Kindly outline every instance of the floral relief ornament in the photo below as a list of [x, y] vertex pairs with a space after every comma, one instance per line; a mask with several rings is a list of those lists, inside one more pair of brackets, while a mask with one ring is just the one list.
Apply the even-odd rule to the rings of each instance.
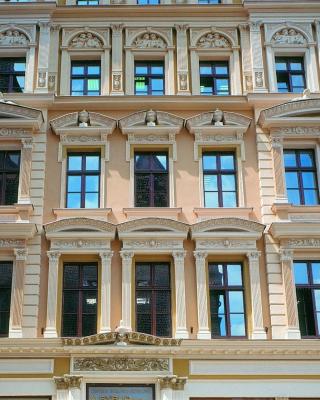
[[25, 34], [22, 33], [17, 30], [11, 29], [8, 30], [4, 32], [0, 32], [0, 45], [5, 46], [24, 46], [28, 44], [28, 40]]
[[91, 32], [85, 32], [87, 33], [82, 33], [73, 38], [71, 42], [71, 47], [76, 48], [101, 48], [103, 45], [101, 40]]
[[306, 40], [302, 34], [296, 30], [292, 28], [285, 28], [280, 31], [276, 32], [273, 36], [271, 42], [277, 44], [305, 44]]
[[144, 33], [136, 38], [134, 42], [133, 41], [133, 46], [137, 48], [166, 48], [166, 44], [162, 38], [158, 35], [155, 33]]

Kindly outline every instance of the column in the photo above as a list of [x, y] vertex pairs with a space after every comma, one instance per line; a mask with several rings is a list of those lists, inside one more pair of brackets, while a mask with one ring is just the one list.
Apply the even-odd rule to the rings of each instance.
[[319, 81], [317, 63], [317, 58], [315, 49], [315, 45], [311, 44], [310, 44], [305, 54], [306, 72], [307, 88], [309, 88], [311, 92], [319, 92]]
[[99, 253], [101, 260], [101, 318], [100, 329], [99, 333], [105, 333], [111, 331], [111, 317], [110, 319], [111, 313], [111, 260], [113, 253], [112, 251], [105, 251]]
[[54, 338], [58, 337], [57, 330], [57, 323], [56, 319], [58, 299], [58, 276], [59, 260], [61, 253], [54, 251], [48, 251], [47, 253], [49, 260], [48, 288], [47, 295], [47, 310], [46, 327], [44, 333], [44, 338]]
[[189, 26], [187, 25], [180, 24], [175, 26], [177, 34], [177, 82], [178, 88], [177, 94], [190, 95], [189, 79], [188, 56], [187, 29], [188, 31]]
[[275, 192], [276, 194], [275, 203], [288, 203], [285, 181], [285, 171], [283, 157], [283, 140], [281, 136], [276, 136], [271, 134], [270, 139], [271, 146], [272, 150], [273, 164], [275, 184]]
[[252, 332], [251, 339], [266, 339], [266, 334], [263, 321], [263, 313], [262, 306], [261, 289], [260, 278], [259, 261], [260, 251], [252, 251], [247, 254], [249, 265], [250, 283], [252, 303]]
[[196, 261], [197, 300], [198, 322], [198, 330], [197, 339], [211, 339], [211, 333], [209, 327], [208, 304], [207, 286], [206, 275], [206, 261], [207, 253], [203, 251], [195, 251], [194, 254]]
[[186, 308], [185, 285], [185, 273], [184, 260], [186, 253], [185, 251], [176, 251], [172, 253], [174, 259], [175, 277], [175, 286], [176, 308], [176, 321], [175, 338], [180, 338], [187, 339], [189, 336], [187, 328], [186, 317]]
[[111, 95], [115, 95], [124, 94], [123, 83], [123, 56], [122, 58], [123, 50], [123, 37], [122, 33], [123, 29], [123, 24], [115, 24], [111, 25], [112, 31], [112, 82]]
[[31, 176], [32, 162], [33, 138], [24, 138], [22, 140], [21, 163], [20, 173], [19, 180], [19, 187], [18, 204], [31, 204], [30, 193], [30, 186]]
[[175, 377], [171, 376], [164, 376], [166, 377], [159, 378], [160, 388], [160, 399], [163, 400], [173, 400], [172, 380]]
[[55, 92], [57, 91], [58, 74], [59, 68], [59, 48], [60, 42], [59, 37], [60, 29], [60, 25], [51, 25], [51, 31], [52, 39], [50, 43], [50, 49], [49, 66], [48, 87], [48, 91]]
[[81, 390], [80, 392], [81, 382], [83, 377], [75, 375], [76, 376], [68, 375], [66, 377], [68, 381], [69, 385], [70, 393], [70, 400], [81, 400]]
[[318, 63], [315, 65], [320, 65], [320, 20], [315, 19], [316, 37], [316, 42], [318, 58]]
[[183, 400], [184, 398], [184, 389], [187, 379], [186, 377], [176, 377], [174, 380], [173, 387], [174, 391], [173, 392], [173, 400]]
[[275, 62], [274, 55], [274, 51], [271, 45], [267, 45], [266, 48], [267, 70], [268, 74], [269, 88], [269, 92], [278, 92], [276, 74]]
[[38, 70], [36, 88], [35, 92], [41, 93], [48, 91], [48, 76], [49, 64], [50, 42], [50, 24], [47, 20], [46, 22], [39, 22], [40, 30], [39, 40], [38, 55]]
[[10, 313], [9, 334], [9, 338], [22, 338], [22, 325], [23, 307], [24, 285], [24, 279], [25, 265], [27, 257], [27, 249], [21, 248], [23, 249], [14, 249], [15, 261], [13, 269], [12, 284], [11, 300]]
[[251, 53], [252, 62], [253, 80], [253, 92], [267, 92], [265, 81], [264, 71], [263, 58], [261, 38], [261, 31], [260, 33], [261, 21], [254, 21], [250, 23], [250, 31]]
[[301, 337], [299, 326], [298, 312], [297, 305], [296, 291], [295, 286], [293, 268], [293, 250], [281, 249], [280, 252], [280, 258], [282, 265], [282, 271], [285, 294], [286, 303], [287, 323], [288, 324], [286, 338], [289, 339], [300, 339]]
[[121, 251], [120, 253], [122, 260], [122, 323], [123, 327], [127, 329], [128, 331], [132, 331], [132, 301], [131, 297], [132, 281], [132, 259], [135, 253], [127, 251]]
[[64, 377], [56, 377], [52, 378], [54, 379], [56, 386], [56, 400], [69, 400], [69, 384], [68, 380]]

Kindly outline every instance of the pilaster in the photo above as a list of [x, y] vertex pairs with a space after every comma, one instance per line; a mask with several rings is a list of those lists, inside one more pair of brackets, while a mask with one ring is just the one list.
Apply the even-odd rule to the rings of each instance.
[[275, 192], [276, 196], [275, 199], [275, 203], [288, 203], [285, 180], [285, 173], [283, 157], [283, 138], [280, 136], [271, 135], [270, 138], [271, 147], [273, 159], [273, 164], [275, 184]]
[[122, 52], [123, 46], [123, 24], [117, 24], [111, 25], [112, 33], [112, 82], [111, 95], [120, 95], [124, 94], [123, 81], [123, 50]]
[[267, 92], [264, 72], [262, 48], [261, 33], [260, 26], [261, 28], [261, 21], [251, 21], [250, 24], [250, 31], [251, 53], [252, 62], [253, 84], [253, 92]]
[[56, 92], [57, 90], [58, 77], [59, 65], [59, 49], [60, 41], [59, 37], [60, 31], [60, 25], [51, 25], [51, 33], [52, 39], [50, 42], [50, 49], [49, 66], [48, 87], [48, 91], [52, 92]]
[[252, 92], [253, 88], [252, 68], [252, 64], [250, 46], [250, 37], [249, 24], [242, 24], [238, 26], [240, 31], [241, 55], [242, 59], [243, 77], [242, 79], [243, 83], [243, 92], [245, 93]]
[[100, 333], [105, 333], [111, 331], [111, 317], [110, 319], [111, 311], [111, 261], [113, 253], [112, 251], [104, 251], [99, 253], [101, 260], [101, 316]]
[[35, 92], [42, 93], [48, 91], [48, 75], [49, 67], [50, 45], [50, 23], [47, 21], [43, 22], [39, 22], [40, 30], [39, 40], [38, 57], [38, 70], [36, 87]]
[[177, 90], [177, 94], [190, 95], [189, 78], [188, 53], [187, 32], [190, 26], [182, 24], [175, 25], [177, 35], [177, 86], [178, 86]]
[[194, 254], [196, 261], [197, 300], [198, 326], [198, 330], [197, 339], [211, 339], [211, 333], [209, 328], [208, 309], [208, 296], [207, 292], [206, 271], [206, 261], [207, 253], [203, 251], [195, 251]]
[[19, 182], [19, 189], [18, 204], [31, 204], [30, 193], [30, 183], [31, 179], [32, 161], [33, 142], [33, 138], [24, 138], [20, 141], [22, 142], [21, 159], [21, 164]]
[[124, 328], [128, 331], [132, 331], [132, 310], [131, 312], [132, 306], [131, 292], [132, 284], [132, 259], [135, 253], [127, 251], [121, 251], [120, 253], [122, 260], [122, 324]]

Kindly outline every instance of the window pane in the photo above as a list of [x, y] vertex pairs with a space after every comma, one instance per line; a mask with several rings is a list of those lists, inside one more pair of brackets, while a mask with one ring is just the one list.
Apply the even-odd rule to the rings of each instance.
[[151, 291], [143, 291], [139, 290], [137, 293], [136, 302], [137, 313], [151, 313], [151, 301], [152, 303], [151, 295], [152, 295]]
[[230, 313], [243, 313], [244, 311], [243, 296], [243, 292], [241, 291], [230, 291], [229, 294], [229, 309]]
[[81, 176], [68, 176], [68, 192], [81, 192]]
[[158, 336], [164, 337], [168, 337], [170, 336], [171, 328], [171, 321], [170, 314], [157, 314], [156, 317], [156, 324], [157, 328], [155, 334]]
[[82, 281], [81, 283], [83, 287], [87, 287], [96, 288], [97, 286], [97, 266], [95, 265], [84, 265], [82, 268]]
[[79, 281], [79, 270], [78, 266], [70, 265], [64, 265], [64, 270], [63, 268], [64, 274], [64, 280], [63, 282], [64, 288], [75, 288], [79, 287], [80, 282]]
[[226, 170], [233, 170], [234, 168], [234, 157], [231, 155], [221, 155], [221, 169]]
[[150, 267], [150, 265], [146, 264], [140, 264], [136, 266], [136, 286], [138, 287], [142, 287], [149, 286], [151, 282]]
[[216, 192], [205, 192], [204, 196], [205, 198], [205, 207], [210, 208], [219, 207], [218, 198], [218, 193]]
[[89, 336], [95, 334], [97, 330], [96, 325], [96, 315], [84, 315], [82, 319], [82, 335], [80, 336]]
[[65, 314], [63, 317], [63, 321], [62, 336], [67, 337], [72, 337], [77, 336], [77, 320], [78, 322], [77, 314]]
[[4, 168], [10, 170], [19, 170], [20, 162], [20, 153], [14, 152], [7, 152], [6, 155], [5, 160], [5, 164]]
[[99, 190], [99, 176], [94, 175], [90, 175], [85, 177], [86, 192], [98, 192]]
[[3, 261], [1, 262], [0, 263], [0, 294], [1, 292], [1, 288], [11, 288], [12, 280], [12, 262], [9, 262]]
[[225, 75], [229, 74], [228, 73], [228, 67], [226, 66], [217, 66], [215, 70], [216, 70], [216, 74]]
[[67, 196], [67, 208], [80, 208], [81, 206], [81, 194], [79, 193], [69, 193]]
[[236, 193], [234, 192], [224, 192], [222, 193], [223, 201], [223, 207], [228, 207], [232, 208], [237, 206]]
[[313, 167], [314, 162], [313, 161], [313, 154], [310, 152], [300, 152], [300, 160], [301, 166], [306, 167]]
[[68, 169], [74, 171], [79, 171], [81, 170], [82, 162], [82, 157], [80, 156], [69, 156], [68, 158], [68, 162], [69, 164]]
[[99, 91], [100, 85], [100, 80], [98, 79], [88, 79], [88, 91]]
[[82, 300], [82, 312], [86, 314], [95, 314], [97, 309], [97, 294], [95, 290], [89, 290], [87, 291], [83, 291]]
[[228, 264], [227, 267], [228, 285], [231, 286], [237, 285], [241, 286], [242, 284], [242, 269], [241, 265], [233, 264]]
[[220, 265], [216, 264], [213, 264], [209, 265], [209, 285], [222, 286], [224, 285], [223, 271], [223, 267], [220, 263]]
[[231, 333], [230, 331], [231, 336], [245, 336], [245, 324], [244, 315], [242, 314], [231, 314], [230, 317], [230, 327]]
[[167, 171], [167, 156], [165, 155], [156, 155], [152, 157], [152, 169], [159, 171]]
[[74, 291], [65, 291], [63, 295], [63, 307], [64, 313], [75, 313], [77, 312], [78, 302], [78, 292]]
[[138, 332], [142, 332], [147, 334], [151, 334], [152, 330], [151, 318], [151, 314], [138, 314], [137, 317], [137, 330]]
[[279, 71], [285, 71], [287, 70], [287, 66], [285, 62], [281, 62], [279, 61], [277, 62], [276, 63], [276, 70]]
[[217, 175], [204, 175], [204, 187], [205, 191], [216, 191], [218, 190], [217, 185]]
[[146, 66], [141, 66], [137, 65], [136, 64], [135, 69], [136, 74], [147, 74], [148, 72], [148, 67]]
[[150, 204], [150, 179], [149, 175], [145, 174], [139, 174], [135, 176], [135, 206], [140, 207], [148, 207]]
[[200, 74], [203, 75], [201, 74], [206, 74], [210, 75], [212, 72], [212, 67], [209, 65], [200, 65]]
[[138, 170], [149, 170], [150, 168], [150, 155], [146, 153], [147, 154], [136, 154], [135, 157], [135, 169]]
[[166, 264], [158, 264], [160, 265], [155, 264], [154, 267], [154, 281], [155, 285], [165, 287], [169, 287], [170, 285], [170, 281], [169, 266]]
[[319, 201], [318, 199], [318, 195], [317, 190], [314, 190], [310, 189], [308, 190], [304, 190], [304, 201], [305, 205], [317, 205]]
[[320, 284], [320, 262], [312, 262], [312, 269], [313, 283], [316, 284]]
[[291, 190], [287, 190], [289, 203], [291, 203], [297, 205], [301, 204], [300, 196], [299, 191], [300, 190], [295, 190], [289, 189]]
[[221, 175], [221, 179], [222, 189], [223, 191], [234, 190], [235, 190], [235, 176], [230, 174], [226, 175]]
[[170, 308], [170, 292], [168, 291], [159, 291], [157, 292], [156, 293], [156, 312], [159, 313], [163, 313], [169, 315], [170, 315], [171, 311]]
[[304, 79], [302, 75], [293, 75], [291, 76], [292, 82], [292, 84], [293, 86], [304, 87]]
[[88, 75], [100, 75], [100, 66], [88, 66]]
[[314, 290], [314, 291], [315, 307], [318, 312], [320, 311], [320, 290], [318, 289], [319, 290]]
[[286, 180], [286, 184], [288, 188], [297, 188], [299, 187], [298, 180], [298, 174], [295, 172], [286, 172], [285, 174]]
[[99, 171], [100, 169], [100, 157], [96, 155], [90, 155], [86, 156], [86, 170], [93, 171]]
[[72, 67], [72, 74], [75, 75], [83, 75], [84, 73], [84, 66], [80, 66], [74, 65]]
[[302, 177], [303, 187], [306, 188], [315, 188], [316, 186], [316, 181], [315, 174], [312, 172], [304, 172], [302, 173]]
[[155, 75], [160, 75], [158, 74], [162, 75], [163, 73], [163, 66], [151, 66], [151, 73]]
[[85, 196], [85, 208], [99, 208], [99, 198], [98, 193], [86, 193]]
[[217, 94], [228, 94], [229, 92], [229, 83], [228, 79], [216, 79], [216, 90]]
[[156, 207], [167, 207], [168, 205], [168, 189], [167, 191], [168, 183], [168, 175], [166, 174], [160, 174], [158, 175], [154, 175], [154, 197], [153, 199], [155, 208]]
[[302, 63], [300, 62], [290, 62], [290, 66], [291, 70], [301, 71], [302, 69]]
[[212, 337], [217, 336], [226, 336], [226, 320], [225, 315], [212, 314], [211, 317], [211, 325]]
[[19, 175], [18, 173], [8, 174], [7, 172], [6, 177], [5, 198], [5, 204], [8, 205], [16, 203], [18, 198]]
[[17, 72], [25, 72], [26, 68], [26, 63], [24, 62], [14, 62], [14, 71]]
[[300, 331], [302, 336], [315, 336], [316, 332], [315, 327], [315, 321], [313, 311], [312, 297], [312, 293], [311, 289], [305, 288], [297, 288], [297, 295], [298, 311]]
[[296, 160], [296, 155], [294, 151], [285, 151], [284, 154], [284, 159], [285, 167], [295, 167], [297, 165]]
[[217, 169], [217, 165], [216, 158], [218, 158], [214, 155], [203, 155], [203, 169], [206, 170], [215, 170]]
[[293, 263], [294, 269], [294, 273], [295, 283], [298, 284], [307, 284], [309, 280], [308, 277], [307, 267], [307, 263], [303, 262], [295, 262]]
[[163, 79], [154, 79], [154, 77], [151, 81], [151, 86], [152, 92], [160, 92], [154, 94], [162, 94], [163, 92], [164, 84]]

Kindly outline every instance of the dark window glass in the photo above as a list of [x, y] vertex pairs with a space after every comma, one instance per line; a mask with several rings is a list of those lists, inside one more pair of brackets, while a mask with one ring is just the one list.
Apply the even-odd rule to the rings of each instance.
[[317, 178], [317, 173], [314, 154], [314, 150], [285, 150], [284, 153], [285, 175], [288, 198], [289, 202], [295, 205], [315, 205], [319, 204], [319, 192]]
[[0, 263], [0, 336], [8, 336], [9, 329], [10, 309], [11, 296], [12, 278], [12, 262], [2, 261]]
[[200, 62], [200, 94], [205, 95], [230, 95], [229, 72], [229, 67], [227, 61], [223, 62], [206, 62], [202, 61], [204, 62]]
[[99, 0], [77, 0], [77, 5], [85, 6], [98, 5], [99, 5]]
[[205, 207], [211, 208], [218, 207], [237, 207], [237, 179], [235, 159], [234, 153], [220, 152], [222, 153], [214, 152], [207, 152], [202, 155], [203, 163], [203, 175], [204, 197], [204, 201]]
[[168, 157], [166, 153], [137, 152], [135, 155], [135, 207], [169, 207], [169, 193], [168, 170]]
[[212, 337], [246, 337], [246, 332], [244, 293], [242, 265], [239, 263], [209, 263], [209, 283], [210, 301], [211, 329]]
[[299, 93], [303, 92], [306, 86], [305, 79], [304, 65], [304, 61], [303, 57], [276, 57], [275, 61], [276, 63], [276, 72], [277, 78], [278, 92], [282, 92], [284, 93], [288, 92]]
[[10, 93], [14, 92], [21, 93], [24, 91], [25, 85], [26, 58], [0, 58], [0, 92], [5, 92]]
[[153, 262], [155, 263], [136, 263], [136, 323], [137, 331], [158, 336], [163, 336], [167, 337], [171, 336], [171, 300], [170, 277], [170, 267], [169, 263]]
[[88, 336], [96, 333], [97, 323], [98, 276], [97, 265], [94, 263], [65, 263], [63, 271], [63, 294], [62, 317], [62, 336]]
[[302, 337], [320, 337], [320, 261], [293, 261], [296, 289], [298, 310], [299, 324]]
[[92, 96], [100, 95], [100, 90], [101, 70], [100, 61], [72, 61], [71, 66], [71, 96], [81, 96], [85, 95]]
[[0, 151], [0, 205], [11, 205], [17, 202], [18, 198], [19, 175], [20, 161], [20, 151]]
[[164, 63], [160, 61], [154, 62], [135, 62], [135, 95], [163, 95], [165, 90], [164, 67]]
[[100, 154], [94, 153], [69, 153], [67, 159], [67, 189], [66, 204], [67, 208], [99, 208], [100, 194]]

